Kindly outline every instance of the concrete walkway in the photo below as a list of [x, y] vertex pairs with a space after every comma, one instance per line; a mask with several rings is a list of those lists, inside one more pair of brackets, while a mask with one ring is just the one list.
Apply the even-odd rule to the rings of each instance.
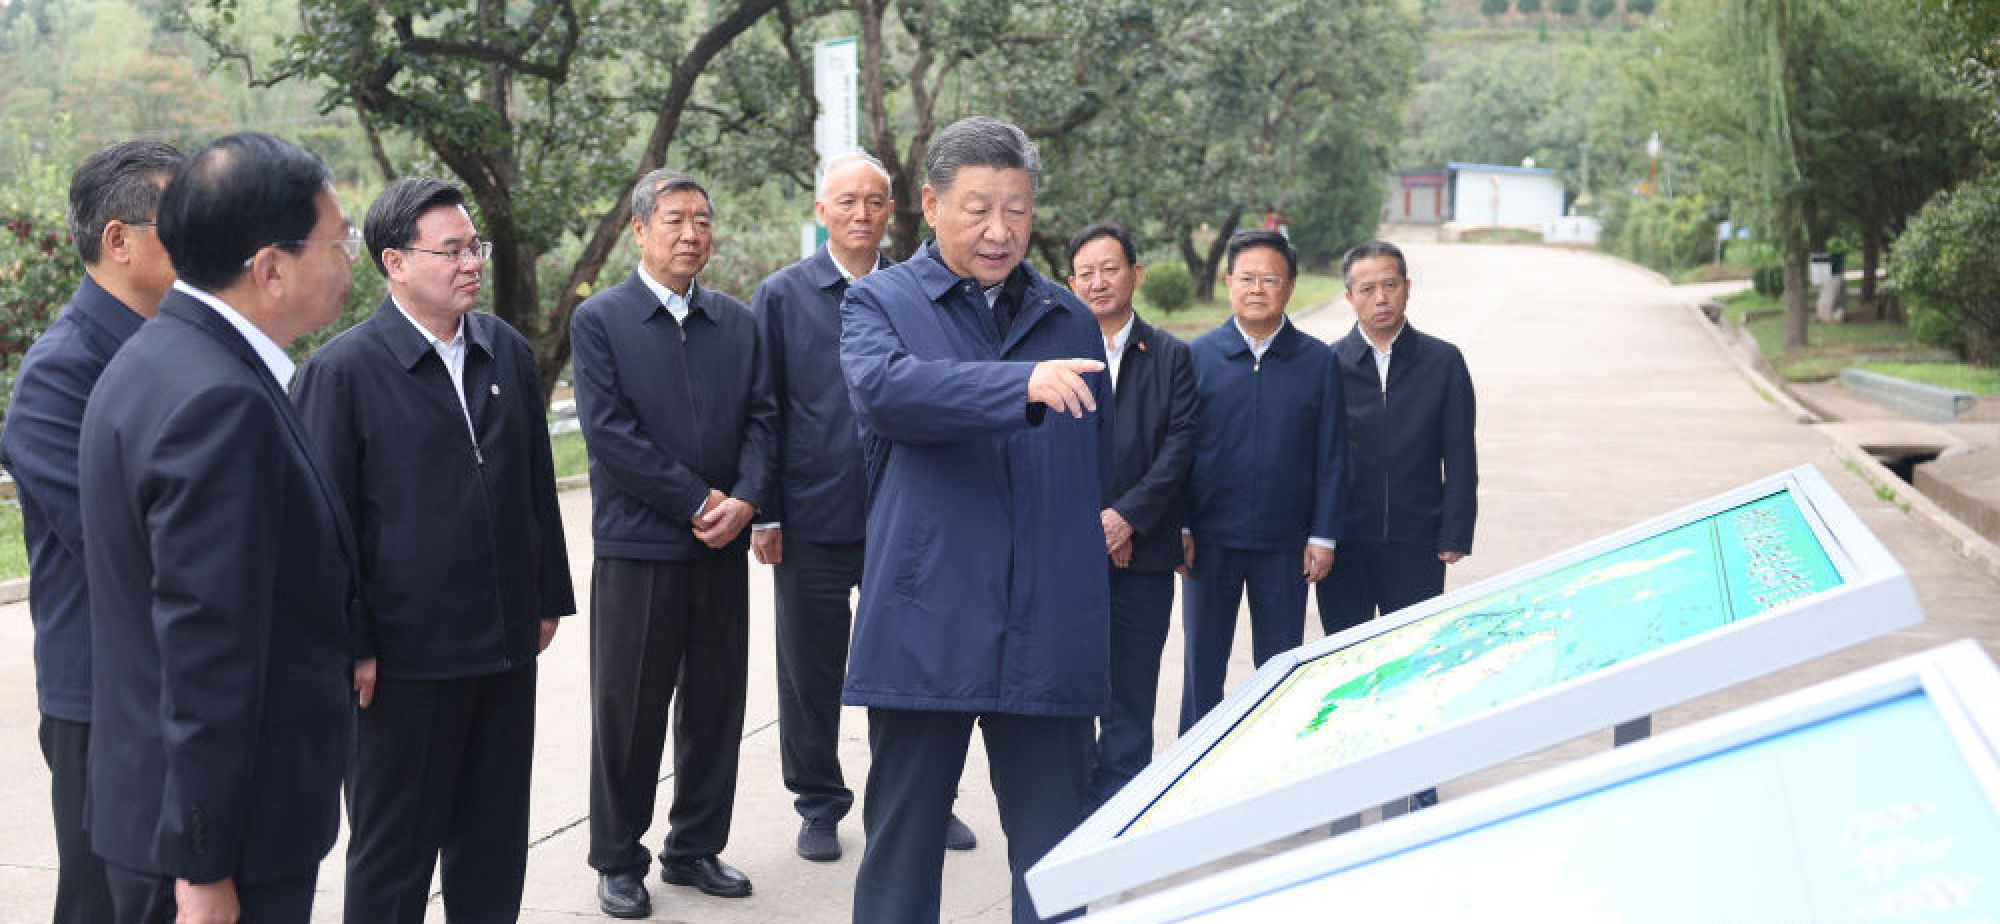
[[[1955, 555], [1933, 530], [1883, 500], [1844, 464], [1826, 434], [1788, 419], [1744, 379], [1682, 303], [1690, 297], [1650, 273], [1607, 257], [1536, 247], [1412, 244], [1413, 324], [1462, 345], [1471, 366], [1481, 401], [1482, 508], [1474, 555], [1452, 570], [1453, 587], [1504, 571], [1674, 508], [1803, 462], [1817, 465], [1910, 570], [1929, 618], [1910, 631], [1676, 708], [1658, 718], [1659, 727], [1671, 727], [1944, 641], [1971, 636], [2000, 653], [1999, 582]], [[861, 842], [858, 811], [841, 830], [848, 857], [836, 864], [809, 864], [791, 854], [796, 824], [778, 770], [769, 576], [753, 566], [750, 690], [734, 838], [724, 857], [754, 878], [755, 896], [730, 902], [655, 883], [656, 921], [845, 921]], [[581, 616], [564, 627], [543, 662], [526, 922], [555, 922], [596, 917], [593, 875], [584, 862], [588, 764], [587, 637]], [[29, 621], [25, 603], [0, 608], [0, 703], [0, 860], [0, 923], [45, 921], [54, 879], [45, 772], [36, 746]], [[960, 810], [983, 839], [979, 850], [947, 857], [944, 920], [998, 924], [1009, 919], [1003, 846], [980, 748], [975, 744], [962, 787]], [[1606, 732], [1444, 787], [1446, 796], [1609, 746]], [[579, 596], [589, 585], [588, 495], [569, 491], [563, 502]], [[1179, 699], [1178, 638], [1169, 643], [1158, 716], [1162, 747], [1169, 740]], [[850, 709], [843, 730], [843, 756], [857, 790], [867, 770], [863, 715]], [[322, 870], [317, 921], [338, 921], [341, 847]], [[1299, 317], [1300, 326], [1323, 339], [1344, 335], [1351, 317], [1338, 307]], [[1237, 643], [1236, 678], [1249, 674], [1247, 635]], [[663, 786], [654, 841], [663, 833], [670, 786]]]

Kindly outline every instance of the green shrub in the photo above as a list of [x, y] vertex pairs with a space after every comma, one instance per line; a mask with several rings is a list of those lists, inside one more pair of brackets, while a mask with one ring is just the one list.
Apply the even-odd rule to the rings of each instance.
[[1568, 17], [1575, 16], [1581, 8], [1581, 0], [1552, 0], [1550, 7], [1551, 11], [1560, 16]]
[[1893, 245], [1892, 279], [1908, 310], [1913, 334], [1928, 343], [1960, 351], [1968, 361], [1990, 366], [2000, 360], [2000, 259], [1995, 259], [1995, 242], [2000, 240], [2000, 170], [1938, 194], [1921, 210]]
[[1589, 0], [1589, 12], [1594, 19], [1601, 20], [1616, 10], [1616, 0]]
[[1484, 16], [1493, 17], [1505, 14], [1511, 6], [1511, 0], [1481, 0], [1481, 11]]
[[1172, 312], [1186, 308], [1193, 300], [1194, 288], [1191, 276], [1184, 265], [1179, 262], [1163, 262], [1148, 266], [1140, 292], [1150, 304], [1164, 312]]
[[1758, 266], [1753, 272], [1753, 289], [1757, 294], [1774, 298], [1781, 296], [1784, 290], [1783, 267], [1776, 265]]
[[8, 405], [20, 361], [33, 341], [52, 323], [81, 280], [83, 267], [61, 221], [13, 215], [0, 218], [0, 412]]
[[1703, 195], [1685, 196], [1629, 196], [1614, 204], [1607, 214], [1605, 237], [1613, 251], [1663, 273], [1671, 273], [1709, 261], [1713, 251], [1715, 225], [1709, 201]]

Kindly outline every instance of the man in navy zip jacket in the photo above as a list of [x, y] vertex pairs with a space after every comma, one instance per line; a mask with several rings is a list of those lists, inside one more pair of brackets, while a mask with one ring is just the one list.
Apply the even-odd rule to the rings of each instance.
[[969, 117], [940, 131], [925, 155], [924, 213], [937, 237], [906, 262], [872, 274], [850, 289], [842, 307], [841, 361], [862, 431], [871, 484], [866, 566], [843, 700], [869, 709], [870, 765], [863, 808], [867, 844], [855, 884], [853, 920], [870, 924], [937, 922], [946, 826], [974, 726], [981, 728], [1008, 851], [1015, 922], [1038, 921], [1021, 877], [1082, 818], [1094, 717], [1107, 697], [1108, 595], [1101, 512], [1112, 442], [1110, 396], [1095, 319], [1071, 294], [1025, 265], [1039, 155], [1020, 128], [989, 117]]
[[371, 317], [318, 349], [301, 369], [292, 398], [343, 497], [359, 541], [364, 615], [357, 632], [355, 749], [347, 787], [350, 832], [343, 913], [347, 922], [421, 921], [441, 854], [445, 915], [454, 919], [509, 922], [518, 914], [525, 869], [538, 655], [574, 608], [537, 367], [526, 340], [498, 317], [476, 310], [489, 246], [479, 240], [459, 189], [436, 179], [412, 177], [392, 182], [370, 207], [364, 230], [368, 249], [390, 292]]
[[107, 365], [85, 409], [79, 463], [81, 504], [90, 590], [93, 691], [88, 824], [93, 849], [104, 859], [117, 922], [218, 921], [307, 922], [318, 868], [338, 834], [340, 785], [350, 738], [356, 548], [342, 504], [285, 392], [294, 370], [283, 346], [339, 317], [362, 243], [334, 197], [328, 167], [310, 152], [270, 135], [247, 133], [220, 138], [190, 158], [161, 196], [158, 231], [180, 277], [158, 311]]
[[1184, 537], [1188, 567], [1185, 618], [1186, 652], [1181, 727], [1184, 732], [1221, 700], [1240, 600], [1248, 590], [1255, 663], [1259, 664], [1302, 642], [1307, 585], [1327, 577], [1343, 527], [1345, 437], [1341, 383], [1331, 349], [1290, 324], [1284, 313], [1297, 276], [1296, 253], [1279, 232], [1250, 231], [1237, 234], [1227, 245], [1226, 276], [1234, 317], [1190, 344], [1200, 400], [1197, 446], [1189, 487], [1191, 527]]
[[643, 879], [651, 861], [641, 841], [651, 824], [670, 702], [676, 695], [675, 794], [661, 865], [662, 880], [724, 898], [750, 895], [750, 880], [718, 857], [729, 835], [736, 784], [748, 662], [747, 526], [767, 500], [776, 410], [760, 372], [761, 354], [753, 317], [740, 301], [695, 283], [711, 252], [713, 207], [705, 190], [690, 176], [663, 168], [644, 176], [631, 195], [632, 229], [642, 257], [632, 277], [585, 300], [572, 318], [573, 377], [580, 422], [590, 453], [594, 550], [591, 604], [592, 769], [589, 864], [600, 873], [599, 907], [616, 917], [646, 917], [652, 910]]
[[137, 141], [108, 146], [87, 158], [72, 175], [69, 193], [69, 226], [86, 274], [61, 314], [28, 350], [19, 370], [0, 443], [0, 459], [16, 480], [30, 565], [41, 748], [49, 770], [59, 868], [53, 921], [95, 924], [113, 916], [102, 861], [92, 853], [83, 821], [91, 711], [89, 605], [78, 498], [78, 440], [88, 393], [115, 352], [155, 311], [175, 278], [171, 262], [155, 231], [158, 196], [184, 159], [178, 150], [162, 143]]

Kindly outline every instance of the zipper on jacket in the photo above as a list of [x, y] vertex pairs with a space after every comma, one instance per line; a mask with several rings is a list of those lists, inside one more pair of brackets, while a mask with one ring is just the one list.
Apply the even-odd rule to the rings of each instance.
[[[1390, 508], [1390, 475], [1389, 466], [1383, 465], [1383, 498], [1382, 539], [1385, 543], [1389, 540], [1390, 530], [1389, 524]], [[1389, 397], [1386, 376], [1382, 386], [1381, 394], [1382, 400], [1382, 414], [1386, 421], [1388, 415]]]

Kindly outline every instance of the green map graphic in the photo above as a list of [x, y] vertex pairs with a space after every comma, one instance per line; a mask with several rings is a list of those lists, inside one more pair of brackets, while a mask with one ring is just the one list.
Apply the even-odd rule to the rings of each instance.
[[1299, 780], [1637, 656], [1760, 614], [1790, 600], [1838, 586], [1843, 582], [1788, 489], [1586, 559], [1299, 664], [1123, 833], [1147, 830]]

